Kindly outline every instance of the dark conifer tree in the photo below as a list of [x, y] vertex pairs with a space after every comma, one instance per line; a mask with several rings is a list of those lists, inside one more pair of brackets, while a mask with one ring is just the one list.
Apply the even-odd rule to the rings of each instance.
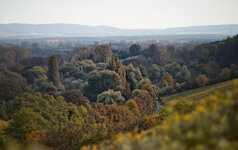
[[60, 83], [59, 70], [57, 56], [53, 55], [51, 55], [48, 60], [48, 73], [47, 71], [48, 80], [53, 82], [54, 85], [58, 87], [60, 86]]

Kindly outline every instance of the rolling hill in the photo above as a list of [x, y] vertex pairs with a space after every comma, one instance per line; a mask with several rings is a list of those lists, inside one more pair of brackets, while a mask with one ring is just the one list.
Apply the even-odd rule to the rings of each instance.
[[200, 26], [182, 27], [162, 29], [122, 29], [109, 26], [92, 26], [72, 24], [22, 24], [14, 23], [12, 24], [0, 24], [0, 37], [4, 38], [9, 37], [52, 37], [91, 37], [114, 36], [134, 36], [157, 35], [168, 35], [199, 34], [212, 34], [229, 35], [233, 35], [238, 34], [238, 24], [228, 25], [214, 25]]

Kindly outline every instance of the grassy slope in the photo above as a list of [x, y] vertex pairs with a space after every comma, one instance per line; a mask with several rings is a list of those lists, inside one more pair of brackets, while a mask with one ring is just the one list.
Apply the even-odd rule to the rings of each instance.
[[174, 101], [181, 97], [182, 98], [192, 101], [195, 101], [203, 98], [213, 94], [217, 92], [217, 91], [221, 91], [221, 92], [232, 89], [234, 87], [233, 82], [236, 79], [232, 79], [234, 80], [231, 80], [219, 83], [204, 87], [195, 89], [194, 90], [190, 90], [185, 92], [179, 93], [172, 95], [164, 97], [162, 97], [163, 102], [166, 104], [170, 104], [174, 103]]

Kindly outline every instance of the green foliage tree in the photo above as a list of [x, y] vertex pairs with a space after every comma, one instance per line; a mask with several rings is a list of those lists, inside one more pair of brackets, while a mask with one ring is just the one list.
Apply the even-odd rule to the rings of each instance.
[[226, 67], [227, 68], [223, 68], [221, 71], [220, 77], [222, 80], [226, 80], [230, 79], [231, 75], [231, 70], [230, 69]]
[[96, 69], [96, 66], [92, 60], [82, 60], [82, 61], [75, 63], [75, 67], [79, 68], [80, 70], [86, 72], [84, 73], [88, 73]]
[[153, 44], [152, 44], [145, 50], [144, 54], [145, 56], [151, 58], [151, 59], [153, 62], [153, 63], [164, 66], [166, 63], [167, 65], [167, 63], [169, 59], [169, 57], [166, 47], [158, 47], [157, 45]]
[[13, 116], [13, 121], [12, 121], [7, 129], [7, 133], [13, 137], [18, 139], [20, 140], [24, 140], [26, 136], [26, 134], [30, 133], [35, 130], [45, 129], [49, 128], [49, 122], [42, 117], [39, 113], [33, 111], [32, 109], [28, 108], [21, 108], [20, 110], [16, 112]]
[[118, 57], [118, 55], [114, 55], [113, 57], [108, 63], [106, 67], [106, 69], [113, 71], [114, 71], [119, 74], [123, 83], [124, 86], [126, 83], [126, 73], [125, 68], [122, 64]]
[[15, 98], [15, 96], [20, 96], [24, 93], [26, 88], [25, 84], [20, 81], [19, 79], [15, 78], [1, 78], [0, 81], [0, 100], [1, 102], [6, 101], [8, 101]]
[[33, 111], [38, 113], [42, 115], [50, 124], [50, 129], [55, 129], [60, 126], [64, 126], [66, 123], [70, 121], [75, 117], [77, 118], [78, 122], [82, 122], [82, 117], [79, 112], [80, 112], [81, 108], [77, 108], [77, 106], [71, 103], [67, 103], [62, 96], [59, 96], [55, 98], [53, 96], [46, 94], [36, 93], [32, 94], [26, 93], [21, 97], [16, 97], [14, 100], [10, 101], [7, 105], [7, 109], [8, 115], [11, 119], [11, 115], [15, 113], [23, 107], [32, 109]]
[[237, 77], [238, 75], [238, 66], [233, 64], [232, 64], [230, 68], [231, 68], [231, 77]]
[[159, 82], [159, 80], [161, 77], [161, 70], [159, 66], [155, 64], [154, 63], [151, 67], [150, 71], [149, 76], [152, 82], [155, 83]]
[[141, 49], [140, 45], [136, 44], [132, 44], [129, 49], [129, 51], [131, 55], [132, 56], [139, 55], [141, 51]]
[[146, 67], [145, 67], [142, 65], [140, 65], [139, 68], [141, 73], [143, 77], [147, 78], [148, 77], [148, 73], [147, 72]]
[[174, 62], [170, 63], [166, 65], [165, 64], [164, 70], [165, 68], [165, 72], [167, 72], [175, 78], [177, 73], [180, 72], [181, 68], [181, 67], [177, 62]]
[[126, 68], [126, 78], [129, 83], [130, 83], [130, 88], [132, 92], [134, 89], [136, 89], [138, 83], [143, 77], [141, 73], [139, 68], [134, 68], [132, 64], [129, 64]]
[[58, 87], [59, 87], [61, 83], [60, 84], [59, 70], [57, 56], [53, 55], [51, 55], [48, 60], [48, 70], [47, 74], [48, 78], [49, 81], [53, 82], [54, 85]]
[[0, 63], [0, 72], [4, 78], [16, 78], [23, 82], [25, 82], [25, 80], [22, 76], [21, 74], [14, 72], [9, 71], [6, 66], [5, 64]]
[[54, 82], [50, 82], [44, 79], [35, 79], [34, 82], [34, 87], [36, 91], [45, 92], [56, 92], [58, 88], [52, 83]]
[[46, 71], [40, 66], [35, 66], [31, 69], [27, 70], [26, 74], [25, 72], [25, 77], [26, 77], [29, 83], [33, 84], [36, 79], [38, 79], [47, 80], [48, 78], [46, 74]]
[[97, 102], [101, 102], [105, 104], [117, 104], [122, 105], [125, 101], [124, 97], [122, 96], [120, 91], [119, 91], [107, 90], [109, 91], [105, 91], [98, 95], [97, 98]]
[[182, 69], [176, 74], [176, 78], [179, 83], [185, 82], [189, 83], [191, 80], [191, 73], [188, 69], [186, 65], [184, 65], [180, 68]]
[[88, 80], [88, 84], [83, 88], [83, 93], [86, 97], [90, 99], [90, 101], [96, 101], [97, 95], [101, 93], [110, 89], [117, 91], [122, 89], [122, 82], [120, 76], [114, 71], [106, 70], [102, 70], [104, 71], [96, 71], [91, 74]]
[[122, 86], [123, 88], [122, 93], [126, 95], [126, 96], [130, 95], [130, 91], [131, 93], [129, 86], [129, 84], [126, 79], [126, 70], [124, 66], [122, 64], [118, 57], [118, 55], [114, 55], [113, 59], [111, 59], [108, 63], [106, 67], [106, 69], [114, 71], [119, 74], [120, 78], [121, 76]]

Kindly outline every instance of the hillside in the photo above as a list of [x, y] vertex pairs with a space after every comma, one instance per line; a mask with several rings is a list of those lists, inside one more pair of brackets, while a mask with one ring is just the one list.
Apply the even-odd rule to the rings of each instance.
[[65, 37], [84, 36], [88, 37], [109, 36], [127, 36], [150, 35], [169, 35], [180, 34], [178, 35], [185, 34], [211, 34], [230, 35], [234, 35], [238, 33], [238, 24], [230, 25], [212, 25], [202, 26], [180, 27], [175, 28], [157, 29], [123, 29], [107, 26], [92, 26], [72, 24], [20, 24], [14, 23], [16, 24], [0, 24], [0, 37], [17, 37], [21, 36], [28, 37]]
[[163, 97], [162, 96], [162, 101], [167, 104], [168, 103], [174, 103], [171, 101], [175, 101], [179, 98], [183, 98], [186, 99], [190, 101], [195, 101], [203, 98], [216, 93], [217, 92], [223, 92], [231, 89], [235, 87], [234, 86], [233, 83], [235, 79], [234, 79], [232, 80], [231, 80], [215, 84], [208, 86], [203, 87], [192, 90], [191, 90], [184, 92], [171, 95]]
[[234, 80], [228, 82], [233, 84], [234, 88], [226, 92], [219, 92], [212, 96], [203, 98], [196, 103], [191, 103], [190, 101], [180, 100], [176, 102], [175, 106], [163, 107], [162, 111], [159, 114], [163, 121], [158, 122], [156, 126], [146, 131], [139, 133], [135, 130], [126, 134], [119, 134], [112, 139], [96, 145], [91, 145], [83, 147], [82, 150], [100, 149], [107, 150], [125, 150], [129, 149], [144, 150], [150, 149], [151, 150], [158, 150], [156, 149], [164, 150], [171, 149], [175, 150], [188, 149], [186, 150], [195, 149], [203, 150], [210, 149], [238, 149], [237, 140], [238, 132], [237, 127], [238, 123], [237, 108], [237, 103], [238, 81]]
[[[0, 46], [0, 143], [9, 149], [15, 143], [22, 145], [22, 149], [26, 149], [35, 143], [57, 150], [75, 150], [85, 146], [103, 143], [98, 145], [99, 149], [158, 149], [200, 149], [224, 149], [237, 148], [237, 124], [237, 94], [236, 85], [232, 87], [232, 81], [227, 81], [238, 77], [238, 56], [237, 51], [238, 35], [221, 41], [204, 44], [190, 44], [178, 47], [165, 46], [161, 47], [155, 44], [145, 44], [144, 48], [137, 44], [133, 44], [128, 48], [115, 50], [109, 45], [90, 45], [86, 47], [75, 47], [74, 50], [61, 56], [57, 55], [49, 48], [34, 44], [27, 49], [22, 46], [16, 46], [10, 47]], [[171, 96], [165, 100], [166, 106], [161, 106], [155, 102], [158, 97], [170, 95], [174, 93], [198, 88], [202, 88]], [[218, 93], [214, 96], [207, 97], [217, 91], [223, 91], [223, 93]], [[215, 83], [220, 83], [212, 86], [204, 87]], [[223, 142], [225, 145], [216, 145]]]

